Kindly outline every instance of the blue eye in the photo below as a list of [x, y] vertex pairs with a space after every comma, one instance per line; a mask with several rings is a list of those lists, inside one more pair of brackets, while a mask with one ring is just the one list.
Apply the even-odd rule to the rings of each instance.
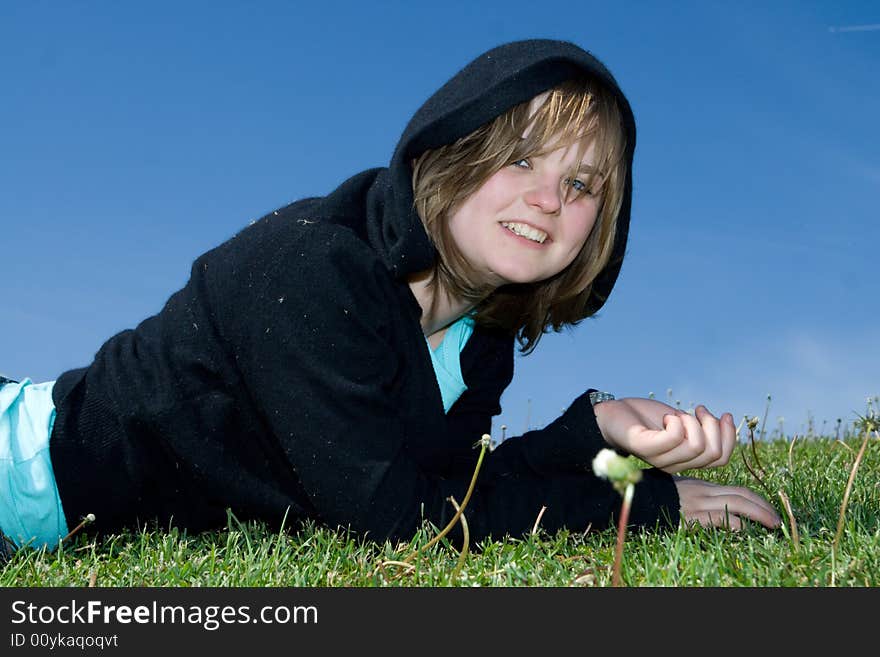
[[512, 162], [512, 165], [519, 168], [531, 169], [531, 165], [528, 159], [524, 158], [519, 160]]
[[588, 196], [595, 196], [596, 192], [595, 190], [587, 186], [587, 185], [584, 181], [577, 178], [573, 180], [570, 178], [566, 178], [563, 182], [563, 184], [568, 185], [578, 194], [585, 194]]
[[592, 195], [592, 191], [587, 188], [586, 184], [582, 181], [578, 179], [573, 180], [568, 178], [564, 180], [564, 185], [570, 185], [576, 192], [581, 193], [587, 193]]

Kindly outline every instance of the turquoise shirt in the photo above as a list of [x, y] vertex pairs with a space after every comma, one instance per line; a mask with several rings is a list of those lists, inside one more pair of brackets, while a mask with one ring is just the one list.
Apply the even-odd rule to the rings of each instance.
[[54, 382], [34, 384], [28, 378], [19, 383], [0, 384], [0, 530], [18, 546], [27, 545], [37, 548], [44, 547], [55, 548], [68, 531], [56, 484], [49, 451], [49, 439], [55, 419], [55, 409], [51, 396]]
[[429, 348], [435, 373], [440, 389], [445, 413], [449, 410], [467, 388], [462, 376], [460, 364], [460, 354], [473, 331], [474, 321], [472, 317], [466, 315], [449, 326], [440, 344], [434, 349]]

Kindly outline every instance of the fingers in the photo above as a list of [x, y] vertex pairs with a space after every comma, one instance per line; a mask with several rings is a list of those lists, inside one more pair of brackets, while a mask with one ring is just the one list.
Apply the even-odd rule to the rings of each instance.
[[652, 464], [668, 472], [678, 472], [691, 469], [722, 466], [728, 462], [736, 443], [736, 431], [732, 415], [726, 412], [719, 421], [705, 406], [701, 405], [695, 409], [695, 416], [686, 413], [665, 415], [664, 422], [665, 442], [675, 444], [672, 448], [658, 456]]
[[651, 463], [657, 467], [671, 473], [699, 467], [717, 459], [719, 455], [706, 454], [707, 437], [698, 419], [686, 413], [671, 415], [664, 416], [664, 430], [657, 436], [663, 438], [663, 444], [674, 445], [657, 456]]
[[686, 522], [690, 525], [695, 523], [705, 527], [713, 526], [732, 530], [733, 531], [738, 531], [742, 529], [743, 525], [741, 518], [728, 512], [723, 513], [704, 511], [686, 516]]
[[734, 502], [736, 503], [735, 512], [747, 511], [752, 518], [751, 512], [755, 512], [760, 517], [753, 517], [764, 525], [763, 519], [775, 525], [781, 521], [773, 506], [763, 497], [747, 487], [739, 487], [712, 485], [705, 492], [706, 496], [713, 498], [712, 506], [728, 502], [728, 497], [735, 496]]
[[694, 459], [702, 450], [702, 432], [698, 435], [688, 436], [687, 418], [691, 416], [684, 414], [670, 414], [663, 417], [664, 430], [658, 433], [657, 445], [667, 447], [651, 463], [657, 467], [671, 473], [678, 472], [685, 469], [684, 465]]
[[[733, 417], [731, 413], [724, 413], [718, 422], [721, 454], [719, 458], [704, 467], [719, 467], [727, 464], [731, 456], [736, 445], [736, 428]], [[705, 406], [702, 406], [706, 413], [709, 413]]]
[[663, 417], [663, 428], [659, 430], [648, 429], [643, 426], [634, 425], [628, 443], [635, 449], [631, 450], [647, 460], [656, 467], [666, 469], [666, 466], [673, 464], [681, 460], [682, 445], [685, 445], [686, 433], [683, 425], [676, 415], [670, 414]]
[[747, 489], [739, 489], [733, 488], [729, 494], [714, 496], [708, 512], [718, 515], [726, 513], [740, 517], [746, 517], [769, 528], [775, 528], [780, 524], [781, 520], [772, 507], [762, 499], [759, 503], [752, 500], [750, 496], [744, 495], [743, 491], [752, 492]]
[[781, 523], [781, 519], [772, 506], [759, 495], [747, 488], [722, 486], [695, 479], [677, 479], [676, 483], [679, 493], [681, 508], [687, 522], [698, 522], [702, 525], [724, 527], [736, 530], [742, 527], [742, 519], [746, 518], [757, 522], [769, 528], [777, 527]]
[[[736, 443], [736, 431], [732, 415], [728, 413], [723, 414], [719, 420], [703, 405], [699, 405], [695, 410], [695, 417], [692, 417], [688, 425], [690, 430], [697, 432], [701, 429], [704, 437], [700, 443], [704, 450], [689, 462], [684, 464], [684, 469], [691, 468], [703, 468], [723, 466], [728, 462]], [[693, 420], [698, 420], [699, 424]]]

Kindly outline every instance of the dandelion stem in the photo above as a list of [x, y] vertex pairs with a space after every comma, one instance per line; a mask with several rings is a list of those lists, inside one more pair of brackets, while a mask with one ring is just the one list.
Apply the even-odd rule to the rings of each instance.
[[617, 539], [613, 572], [612, 584], [615, 588], [621, 586], [621, 570], [623, 549], [626, 531], [631, 504], [635, 488], [634, 484], [629, 483], [626, 488], [622, 503], [618, 526]]
[[532, 529], [531, 535], [535, 535], [537, 533], [540, 522], [543, 515], [546, 510], [547, 506], [542, 506], [538, 514]]
[[791, 529], [791, 535], [795, 550], [795, 552], [799, 551], [799, 535], [796, 522], [792, 510], [789, 498], [784, 491], [780, 489], [778, 493], [788, 516]]
[[[462, 525], [463, 535], [463, 545], [455, 568], [452, 574], [452, 579], [457, 580], [467, 556], [469, 548], [469, 532], [465, 514], [461, 514], [460, 519]], [[457, 511], [461, 510], [453, 495], [448, 498]]]
[[[749, 433], [749, 437], [751, 448], [753, 455], [756, 467], [760, 470], [763, 475], [766, 476], [766, 472], [760, 462], [758, 458], [756, 446], [756, 442], [754, 438], [754, 434], [752, 429], [750, 427]], [[763, 427], [761, 435], [763, 436]]]
[[94, 522], [96, 517], [92, 513], [86, 515], [78, 525], [65, 536], [61, 540], [58, 547], [66, 541], [74, 536], [86, 526]]
[[744, 451], [740, 451], [742, 459], [747, 469], [763, 488], [769, 497], [772, 498], [773, 494], [763, 480], [751, 466], [747, 460], [746, 456]]
[[846, 509], [851, 491], [858, 468], [868, 443], [870, 434], [866, 430], [865, 436], [860, 449], [853, 464], [845, 490], [843, 500], [841, 505], [837, 529], [832, 547], [832, 552], [836, 552], [843, 529]]
[[484, 435], [482, 440], [480, 441], [481, 449], [470, 484], [461, 504], [453, 517], [440, 533], [422, 547], [418, 548], [402, 561], [409, 562], [418, 555], [419, 552], [429, 549], [447, 535], [458, 521], [469, 501], [473, 492], [485, 455], [490, 443], [490, 439], [488, 435]]
[[391, 560], [386, 560], [381, 562], [381, 566], [397, 566], [411, 570], [415, 569], [415, 565], [401, 561]]

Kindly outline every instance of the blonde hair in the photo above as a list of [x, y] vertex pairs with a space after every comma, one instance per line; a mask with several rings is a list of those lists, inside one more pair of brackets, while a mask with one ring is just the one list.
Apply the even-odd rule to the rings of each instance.
[[[542, 335], [552, 329], [557, 332], [584, 319], [594, 280], [609, 262], [615, 242], [616, 221], [623, 199], [626, 176], [625, 137], [617, 104], [613, 95], [601, 85], [587, 79], [567, 81], [550, 90], [536, 110], [529, 101], [512, 108], [476, 130], [452, 143], [424, 153], [414, 161], [413, 186], [415, 207], [439, 254], [430, 282], [436, 297], [438, 290], [477, 303], [475, 319], [478, 324], [505, 329], [516, 335], [523, 353], [532, 352]], [[602, 196], [596, 222], [580, 252], [566, 269], [549, 279], [527, 284], [509, 284], [494, 290], [481, 282], [477, 274], [455, 245], [446, 220], [459, 204], [476, 191], [495, 173], [513, 162], [580, 141], [595, 143], [595, 171], [586, 182], [587, 189]], [[568, 189], [565, 201], [578, 192]]]

